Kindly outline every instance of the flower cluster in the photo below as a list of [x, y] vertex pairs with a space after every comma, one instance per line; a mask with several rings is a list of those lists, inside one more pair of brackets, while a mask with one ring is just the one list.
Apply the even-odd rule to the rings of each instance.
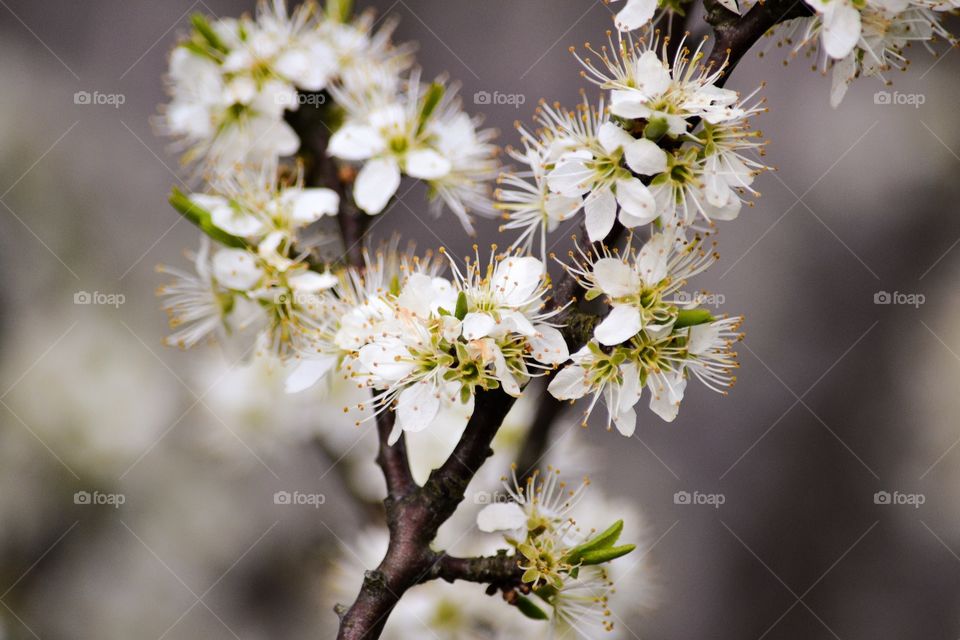
[[[278, 183], [269, 170], [255, 175], [243, 174], [231, 183], [223, 183], [216, 193], [184, 194], [176, 189], [171, 197], [171, 204], [206, 232], [195, 260], [196, 275], [165, 267], [160, 269], [176, 277], [172, 284], [160, 288], [159, 294], [168, 298], [165, 307], [176, 331], [167, 341], [187, 349], [205, 339], [253, 327], [258, 333], [259, 345], [281, 354], [295, 349], [302, 324], [315, 322], [310, 303], [317, 293], [333, 286], [338, 281], [333, 274], [310, 269], [304, 259], [308, 244], [302, 240], [302, 229], [323, 217], [336, 214], [340, 199], [334, 191], [324, 188], [304, 188], [300, 180], [289, 186]], [[211, 256], [209, 236], [217, 240], [221, 246]]]
[[490, 142], [496, 132], [480, 129], [480, 120], [464, 113], [455, 88], [440, 81], [424, 86], [407, 47], [391, 45], [392, 21], [374, 33], [374, 20], [369, 12], [348, 23], [343, 2], [329, 2], [324, 13], [309, 1], [289, 14], [283, 0], [261, 0], [255, 18], [209, 20], [201, 15], [194, 16], [192, 36], [173, 51], [170, 66], [171, 102], [164, 111], [163, 130], [181, 141], [185, 161], [220, 176], [240, 165], [257, 167], [297, 153], [302, 143], [289, 121], [291, 114], [303, 109], [322, 110], [331, 127], [339, 123], [326, 152], [347, 164], [362, 163], [353, 191], [357, 206], [370, 215], [382, 212], [399, 187], [401, 173], [426, 182], [437, 211], [445, 204], [470, 231], [469, 213], [492, 213], [488, 183], [497, 175], [496, 148]]
[[[536, 472], [521, 485], [514, 471], [511, 483], [503, 482], [511, 501], [488, 505], [477, 515], [477, 527], [484, 532], [501, 532], [506, 542], [514, 549], [519, 567], [523, 570], [521, 582], [532, 597], [517, 596], [517, 607], [530, 618], [552, 620], [555, 637], [565, 637], [568, 633], [574, 637], [595, 638], [596, 633], [613, 629], [608, 603], [613, 584], [604, 565], [633, 551], [636, 545], [617, 545], [624, 521], [619, 520], [599, 534], [596, 529], [584, 530], [571, 514], [590, 483], [586, 480], [575, 490], [562, 481], [558, 470], [549, 468], [544, 478]], [[553, 614], [548, 616], [541, 607], [547, 607]]]
[[821, 49], [824, 66], [828, 59], [833, 61], [833, 87], [831, 93], [831, 104], [835, 107], [841, 102], [849, 85], [858, 76], [873, 76], [885, 81], [884, 74], [892, 69], [905, 70], [909, 62], [903, 51], [913, 43], [920, 43], [933, 53], [931, 44], [938, 36], [955, 45], [956, 40], [941, 23], [942, 14], [960, 8], [960, 4], [954, 0], [939, 1], [921, 0], [804, 0], [816, 14], [813, 18], [802, 20], [799, 28], [803, 29], [797, 50], [808, 46]]
[[593, 398], [587, 410], [587, 416], [602, 397], [608, 411], [608, 429], [612, 422], [623, 435], [632, 436], [636, 425], [635, 406], [640, 400], [645, 387], [650, 393], [650, 409], [667, 422], [676, 417], [689, 375], [694, 376], [712, 390], [723, 392], [735, 382], [730, 372], [738, 366], [731, 347], [740, 337], [736, 332], [741, 318], [715, 318], [705, 309], [698, 307], [699, 299], [681, 290], [687, 279], [709, 267], [716, 257], [703, 250], [701, 240], [685, 242], [664, 233], [655, 234], [637, 253], [628, 245], [622, 256], [604, 250], [598, 255], [581, 253], [581, 261], [568, 268], [591, 298], [604, 297], [611, 307], [610, 314], [594, 328], [593, 340], [572, 356], [572, 362], [557, 374], [550, 384], [549, 391], [555, 398], [574, 400], [592, 393]]
[[661, 49], [658, 37], [652, 34], [636, 42], [627, 35], [597, 51], [586, 45], [599, 62], [578, 55], [588, 79], [609, 92], [609, 107], [592, 108], [586, 100], [575, 112], [542, 104], [538, 112], [536, 133], [520, 127], [525, 149], [510, 154], [530, 169], [503, 177], [497, 203], [508, 221], [503, 227], [525, 229], [517, 243], [529, 247], [540, 231], [541, 246], [545, 244], [545, 233], [582, 209], [589, 240], [601, 241], [618, 222], [628, 229], [656, 222], [662, 227], [685, 228], [702, 218], [707, 224], [737, 217], [747, 193], [758, 195], [751, 187], [755, 175], [768, 168], [750, 155], [763, 153], [758, 132], [749, 131], [749, 119], [763, 110], [760, 102], [716, 86], [723, 70], [704, 65], [703, 42], [692, 52], [683, 45], [671, 67], [665, 42]]
[[548, 289], [544, 264], [535, 258], [495, 254], [484, 268], [478, 259], [467, 263], [463, 271], [450, 259], [453, 279], [438, 276], [441, 264], [432, 259], [379, 257], [375, 260], [368, 259], [364, 270], [343, 269], [337, 283], [312, 304], [314, 319], [301, 333], [306, 345], [298, 354], [302, 361], [287, 384], [291, 391], [301, 390], [320, 380], [336, 366], [359, 384], [374, 389], [374, 407], [379, 412], [395, 405], [396, 419], [391, 443], [404, 431], [420, 431], [431, 427], [444, 405], [460, 404], [471, 406], [476, 390], [501, 388], [507, 393], [518, 397], [525, 382], [565, 361], [570, 356], [560, 332], [548, 322], [556, 312], [544, 312], [544, 298]]
[[[261, 0], [255, 17], [217, 19], [212, 21], [201, 15], [194, 15], [192, 35], [172, 51], [169, 77], [172, 100], [163, 113], [162, 125], [165, 132], [179, 139], [185, 151], [184, 160], [216, 173], [228, 171], [236, 164], [257, 165], [296, 153], [301, 141], [284, 118], [285, 112], [298, 110], [305, 96], [322, 103], [326, 96], [320, 92], [350, 77], [364, 77], [363, 69], [372, 66], [398, 74], [411, 64], [408, 47], [394, 48], [390, 43], [391, 23], [374, 34], [372, 16], [367, 14], [348, 24], [340, 13], [340, 3], [332, 2], [322, 14], [313, 3], [305, 3], [290, 15], [283, 0]], [[299, 92], [315, 92], [307, 96]]]

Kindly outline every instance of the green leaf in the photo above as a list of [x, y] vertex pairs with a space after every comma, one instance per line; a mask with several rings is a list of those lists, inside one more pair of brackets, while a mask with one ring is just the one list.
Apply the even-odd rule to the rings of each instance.
[[421, 104], [418, 122], [417, 133], [418, 135], [423, 132], [430, 118], [444, 96], [445, 88], [441, 83], [433, 82], [426, 91]]
[[571, 549], [566, 555], [566, 561], [572, 564], [577, 564], [585, 554], [598, 550], [609, 548], [617, 542], [624, 526], [623, 520], [618, 520], [606, 530], [602, 532], [593, 538]]
[[349, 19], [351, 15], [353, 6], [352, 0], [327, 0], [325, 7], [326, 14], [329, 19], [342, 23], [346, 23]]
[[176, 187], [174, 187], [169, 198], [169, 202], [178, 212], [195, 225], [202, 231], [214, 240], [228, 247], [245, 249], [249, 246], [244, 239], [227, 233], [213, 224], [210, 213], [196, 204], [185, 194]]
[[196, 13], [191, 16], [191, 22], [194, 28], [210, 46], [212, 48], [226, 54], [229, 50], [212, 27], [206, 16], [200, 13]]
[[467, 298], [465, 292], [461, 291], [458, 296], [455, 311], [455, 316], [457, 319], [462, 321], [468, 312], [468, 307]]
[[637, 547], [632, 544], [600, 549], [583, 553], [581, 557], [581, 564], [586, 565], [594, 565], [608, 562], [632, 552]]
[[714, 321], [714, 316], [706, 309], [696, 308], [698, 309], [684, 309], [679, 311], [677, 319], [674, 325], [677, 329], [681, 328], [698, 325]]
[[523, 596], [517, 596], [516, 607], [528, 618], [536, 620], [548, 620], [549, 616], [528, 598]]

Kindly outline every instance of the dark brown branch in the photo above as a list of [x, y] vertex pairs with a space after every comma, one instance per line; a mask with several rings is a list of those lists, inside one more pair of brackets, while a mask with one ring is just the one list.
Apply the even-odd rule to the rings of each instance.
[[451, 583], [457, 580], [493, 585], [497, 588], [504, 589], [520, 587], [523, 570], [519, 566], [517, 557], [503, 552], [490, 556], [466, 558], [451, 556], [444, 553], [439, 554], [432, 566], [431, 571], [424, 576], [423, 581], [435, 579], [442, 579]]
[[[390, 540], [386, 556], [376, 570], [367, 572], [357, 599], [349, 609], [337, 608], [342, 620], [338, 640], [373, 639], [379, 637], [388, 616], [405, 591], [425, 579], [437, 565], [438, 559], [429, 546], [441, 525], [452, 515], [463, 498], [467, 486], [485, 460], [492, 454], [491, 443], [504, 418], [514, 402], [513, 398], [499, 390], [477, 392], [474, 411], [461, 439], [448, 460], [430, 475], [423, 487], [397, 498], [389, 497], [386, 502]], [[381, 453], [385, 447], [381, 438]]]
[[759, 2], [744, 16], [739, 16], [725, 8], [716, 0], [704, 0], [706, 11], [705, 20], [713, 27], [715, 40], [713, 48], [705, 63], [718, 67], [726, 62], [727, 72], [720, 82], [721, 86], [729, 77], [729, 73], [756, 42], [776, 24], [793, 18], [811, 15], [809, 5], [803, 0], [767, 0]]

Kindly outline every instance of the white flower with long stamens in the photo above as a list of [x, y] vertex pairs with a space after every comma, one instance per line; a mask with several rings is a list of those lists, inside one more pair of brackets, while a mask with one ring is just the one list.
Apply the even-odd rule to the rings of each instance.
[[[651, 393], [649, 408], [667, 423], [675, 419], [685, 392], [688, 375], [695, 377], [711, 390], [724, 394], [736, 382], [731, 373], [738, 366], [731, 346], [743, 336], [735, 333], [742, 318], [713, 319], [707, 313], [707, 321], [687, 327], [686, 320], [675, 322], [671, 328], [658, 331], [641, 331], [628, 342], [606, 350], [594, 341], [572, 356], [572, 362], [559, 372], [549, 386], [550, 394], [559, 399], [572, 401], [592, 393], [593, 398], [585, 412], [584, 424], [598, 401], [603, 399], [608, 411], [607, 429], [614, 423], [621, 434], [630, 437], [635, 430], [636, 418], [634, 407], [641, 399], [644, 387]], [[682, 321], [686, 326], [677, 327]]]
[[594, 335], [601, 345], [612, 346], [627, 341], [643, 329], [657, 331], [668, 327], [677, 319], [677, 307], [680, 303], [671, 297], [685, 286], [687, 279], [703, 271], [715, 261], [716, 256], [703, 250], [699, 239], [689, 243], [682, 242], [665, 233], [658, 233], [651, 237], [637, 253], [633, 251], [629, 242], [622, 255], [614, 256], [605, 248], [595, 256], [588, 256], [581, 251], [581, 262], [566, 267], [585, 290], [588, 300], [604, 295], [612, 308], [608, 316], [595, 328]]
[[575, 489], [570, 489], [568, 485], [560, 479], [560, 471], [549, 467], [545, 475], [536, 470], [521, 484], [513, 467], [511, 481], [504, 480], [503, 485], [511, 501], [490, 504], [480, 511], [477, 517], [477, 525], [480, 530], [488, 533], [497, 532], [514, 532], [542, 527], [562, 528], [570, 519], [570, 514], [582, 497], [589, 484], [586, 480]]
[[418, 71], [406, 81], [406, 90], [395, 94], [376, 90], [353, 91], [346, 88], [333, 88], [332, 93], [336, 101], [346, 109], [347, 119], [331, 138], [327, 153], [339, 159], [363, 164], [357, 175], [353, 195], [358, 207], [370, 215], [381, 213], [396, 193], [403, 175], [423, 180], [440, 200], [456, 214], [468, 231], [472, 229], [469, 219], [469, 212], [492, 213], [486, 183], [496, 175], [495, 147], [488, 143], [494, 132], [486, 130], [478, 131], [479, 120], [472, 120], [463, 113], [454, 89], [437, 82], [425, 88], [420, 82]]
[[258, 267], [235, 250], [224, 249], [216, 252], [211, 260], [209, 239], [202, 235], [200, 248], [194, 258], [195, 274], [164, 266], [158, 267], [160, 272], [175, 276], [173, 282], [158, 289], [158, 295], [167, 297], [162, 309], [168, 312], [170, 325], [176, 331], [165, 339], [165, 343], [185, 348], [189, 348], [217, 334], [223, 336], [233, 331], [241, 331], [264, 318], [255, 305], [246, 305], [237, 290], [244, 290], [255, 284], [263, 275]]
[[[499, 388], [516, 397], [530, 378], [544, 373], [568, 358], [567, 347], [559, 331], [548, 322], [557, 311], [543, 312], [546, 272], [538, 259], [508, 255], [496, 257], [482, 270], [476, 262], [470, 263], [464, 273], [454, 266], [453, 282], [421, 273], [409, 274], [386, 294], [377, 296], [368, 304], [346, 314], [342, 326], [349, 329], [356, 360], [351, 376], [376, 390], [374, 405], [378, 412], [395, 405], [397, 420], [391, 443], [404, 431], [421, 431], [430, 427], [445, 403], [471, 404], [477, 389]], [[356, 321], [348, 319], [359, 312]]]
[[[339, 212], [340, 198], [336, 191], [326, 188], [303, 188], [302, 175], [298, 174], [294, 184], [288, 186], [277, 183], [277, 165], [267, 162], [258, 173], [241, 172], [237, 175], [218, 179], [211, 193], [190, 195], [190, 200], [209, 215], [211, 224], [231, 235], [253, 241], [260, 240], [272, 233], [279, 232], [285, 237], [299, 239], [298, 231], [326, 216], [334, 216]], [[310, 248], [301, 244], [298, 248], [302, 250]]]
[[610, 578], [606, 569], [599, 566], [586, 566], [579, 569], [576, 579], [565, 581], [562, 587], [546, 599], [552, 607], [551, 632], [552, 638], [577, 638], [590, 639], [603, 637], [614, 629], [609, 604], [609, 597], [614, 588], [614, 584]]
[[544, 160], [537, 149], [528, 146], [524, 154], [510, 148], [507, 152], [514, 158], [528, 166], [529, 170], [501, 175], [499, 179], [500, 188], [496, 192], [496, 208], [504, 212], [505, 223], [500, 227], [501, 231], [511, 229], [520, 229], [521, 233], [512, 245], [529, 251], [535, 241], [539, 240], [541, 260], [546, 260], [547, 246], [547, 234], [555, 230], [564, 221], [571, 218], [582, 208], [583, 200], [579, 197], [568, 197], [552, 192], [547, 185]]

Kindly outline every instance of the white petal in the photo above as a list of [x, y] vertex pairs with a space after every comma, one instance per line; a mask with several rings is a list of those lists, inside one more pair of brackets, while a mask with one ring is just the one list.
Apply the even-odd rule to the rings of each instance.
[[630, 119], [641, 118], [645, 118], [653, 112], [645, 103], [646, 98], [645, 94], [638, 90], [632, 89], [619, 89], [610, 91], [610, 111], [612, 115]]
[[620, 259], [611, 257], [598, 260], [593, 266], [593, 275], [598, 285], [605, 294], [614, 297], [620, 297], [637, 294], [641, 283], [637, 276], [637, 272]]
[[718, 0], [720, 4], [726, 8], [730, 11], [739, 15], [742, 14], [737, 4], [737, 0]]
[[624, 145], [626, 163], [633, 172], [643, 175], [654, 175], [665, 171], [667, 167], [667, 156], [665, 151], [653, 141], [646, 139], [631, 139], [630, 142]]
[[285, 381], [285, 389], [286, 393], [297, 393], [311, 387], [322, 378], [331, 370], [336, 363], [337, 359], [335, 356], [326, 356], [314, 359], [310, 359], [304, 358], [299, 362]]
[[619, 305], [614, 307], [608, 315], [594, 330], [594, 335], [600, 344], [607, 346], [620, 344], [636, 335], [642, 329], [642, 323], [640, 311], [631, 305]]
[[856, 53], [851, 53], [842, 60], [834, 64], [831, 94], [830, 99], [831, 106], [835, 108], [841, 103], [846, 93], [849, 86], [854, 79], [857, 71], [856, 57]]
[[574, 197], [581, 196], [588, 192], [590, 188], [589, 182], [592, 172], [585, 164], [581, 158], [560, 159], [555, 167], [547, 176], [547, 182], [550, 189], [555, 192], [568, 197]]
[[251, 254], [241, 249], [222, 249], [215, 254], [212, 261], [213, 274], [218, 282], [227, 288], [244, 291], [253, 288], [263, 276], [263, 272]]
[[637, 61], [635, 74], [636, 78], [637, 89], [649, 97], [657, 96], [665, 92], [672, 85], [672, 78], [670, 72], [661, 59], [658, 52], [653, 50], [648, 50], [643, 53]]
[[648, 189], [639, 179], [619, 179], [616, 184], [616, 198], [622, 209], [620, 216], [621, 223], [626, 227], [631, 228], [652, 222], [657, 218], [657, 208], [655, 199]]
[[502, 386], [503, 391], [512, 396], [519, 397], [521, 393], [520, 386], [509, 367], [499, 347], [494, 345], [493, 350], [493, 360], [496, 375]]
[[408, 175], [415, 178], [425, 180], [434, 180], [442, 177], [448, 174], [452, 167], [450, 160], [433, 150], [429, 149], [421, 149], [408, 152], [406, 156], [405, 168]]
[[617, 14], [615, 20], [617, 28], [621, 31], [632, 31], [638, 29], [648, 23], [652, 19], [657, 7], [657, 0], [627, 0], [626, 6]]
[[712, 323], [705, 323], [690, 328], [687, 346], [688, 351], [694, 355], [701, 355], [720, 343], [719, 336], [719, 327]]
[[287, 281], [292, 290], [297, 292], [310, 293], [314, 293], [332, 288], [338, 284], [339, 280], [336, 276], [328, 272], [323, 274], [310, 270], [308, 270], [296, 275], [288, 277]]
[[358, 360], [369, 373], [380, 381], [391, 382], [400, 380], [413, 370], [414, 366], [409, 360], [409, 353], [405, 345], [397, 338], [387, 338], [361, 347], [358, 354]]
[[574, 364], [569, 364], [557, 373], [549, 385], [548, 390], [551, 395], [560, 400], [571, 400], [583, 397], [589, 390], [587, 375], [587, 371], [581, 366]]
[[298, 226], [312, 223], [324, 216], [336, 215], [339, 209], [340, 199], [338, 194], [331, 189], [323, 188], [305, 188], [296, 197], [293, 204], [292, 217], [293, 222]]
[[687, 381], [680, 375], [668, 373], [664, 375], [651, 376], [648, 383], [652, 394], [649, 406], [652, 411], [667, 422], [672, 422], [677, 416]]
[[427, 428], [435, 418], [440, 408], [440, 393], [432, 383], [421, 381], [403, 390], [398, 397], [396, 411], [396, 418], [398, 423], [404, 431], [420, 431]]
[[213, 208], [211, 211], [211, 222], [216, 226], [229, 234], [241, 237], [249, 237], [257, 235], [264, 231], [265, 226], [262, 221], [255, 216], [250, 214], [237, 211], [228, 205]]
[[849, 55], [859, 40], [861, 29], [861, 21], [860, 12], [845, 0], [830, 0], [823, 16], [823, 31], [822, 36], [824, 47], [828, 55], [835, 59], [841, 59]]
[[558, 365], [569, 359], [569, 351], [561, 332], [555, 328], [545, 325], [536, 326], [537, 333], [528, 339], [534, 358], [543, 364]]
[[620, 413], [612, 415], [613, 421], [619, 433], [626, 437], [631, 437], [635, 431], [637, 418], [635, 408], [629, 407]]
[[657, 233], [648, 240], [640, 251], [636, 263], [636, 270], [645, 283], [652, 286], [666, 278], [668, 274], [668, 262], [672, 240], [671, 235], [664, 233]]
[[463, 319], [462, 326], [463, 337], [468, 340], [473, 340], [489, 336], [496, 326], [496, 321], [490, 314], [473, 312], [466, 315]]
[[496, 264], [491, 282], [491, 289], [495, 291], [499, 301], [505, 306], [518, 307], [529, 303], [534, 293], [540, 285], [546, 268], [538, 258], [529, 257], [509, 257]]
[[358, 174], [354, 188], [354, 198], [359, 208], [369, 214], [377, 214], [383, 211], [389, 201], [396, 192], [400, 182], [400, 170], [394, 159], [384, 158], [371, 160], [365, 164]]
[[611, 190], [603, 189], [591, 193], [586, 199], [584, 204], [586, 229], [591, 242], [600, 242], [605, 238], [612, 228], [616, 219], [617, 206], [616, 199]]
[[385, 144], [381, 135], [377, 130], [369, 126], [354, 124], [345, 124], [331, 137], [328, 147], [328, 153], [333, 156], [350, 161], [356, 161], [368, 159], [385, 148]]
[[551, 222], [560, 222], [568, 219], [576, 213], [583, 205], [583, 200], [579, 197], [567, 197], [552, 193], [550, 193], [545, 197], [544, 204], [544, 211]]
[[500, 324], [503, 331], [517, 333], [529, 337], [536, 335], [536, 329], [528, 318], [522, 313], [518, 311], [505, 310], [501, 312], [501, 320]]
[[629, 133], [613, 122], [605, 122], [599, 129], [597, 133], [597, 138], [602, 148], [610, 155], [617, 150], [630, 144], [634, 139]]
[[485, 506], [477, 515], [477, 526], [481, 531], [489, 533], [501, 531], [511, 531], [525, 528], [527, 518], [522, 508], [514, 502], [508, 503], [496, 503]]

